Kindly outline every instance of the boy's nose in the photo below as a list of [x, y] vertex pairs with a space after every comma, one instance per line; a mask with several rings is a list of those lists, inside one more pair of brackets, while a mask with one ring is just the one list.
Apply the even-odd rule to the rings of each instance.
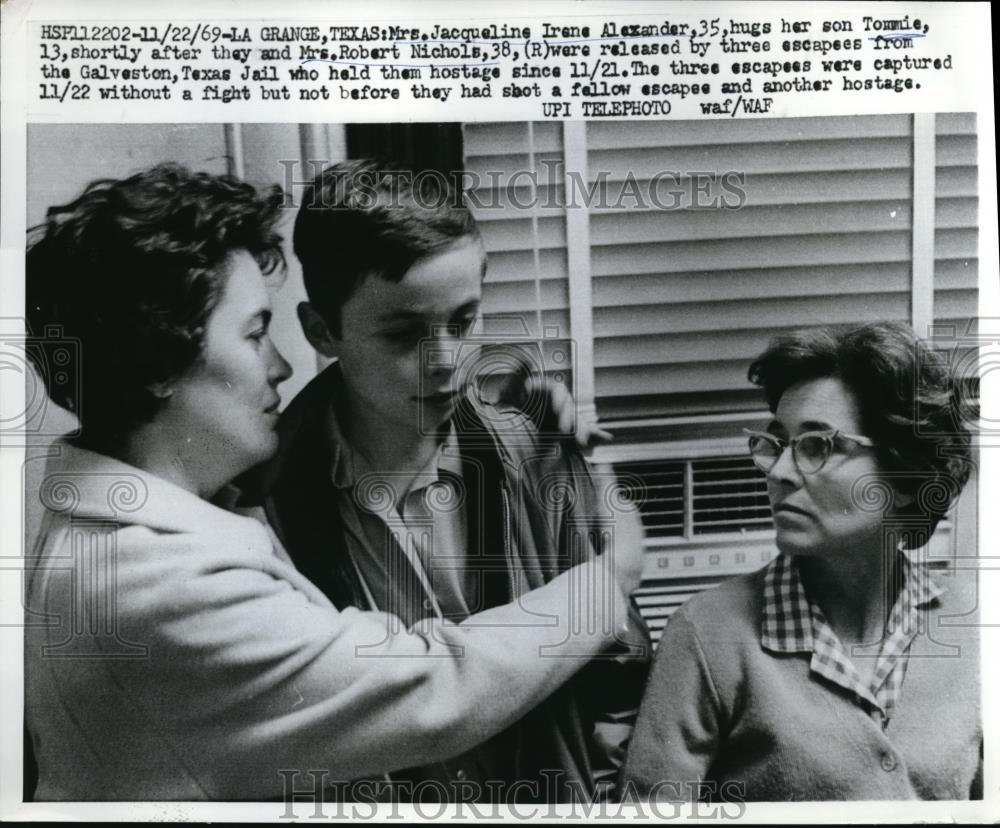
[[293, 373], [293, 367], [283, 356], [276, 346], [272, 343], [273, 357], [270, 370], [270, 379], [272, 384], [276, 386], [290, 378]]

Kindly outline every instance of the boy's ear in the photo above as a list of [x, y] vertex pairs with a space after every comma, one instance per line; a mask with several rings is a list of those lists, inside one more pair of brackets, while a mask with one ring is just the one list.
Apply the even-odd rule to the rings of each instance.
[[316, 309], [308, 302], [303, 301], [298, 304], [297, 309], [299, 321], [304, 335], [314, 349], [326, 358], [333, 358], [338, 356], [337, 340], [331, 333], [328, 326]]

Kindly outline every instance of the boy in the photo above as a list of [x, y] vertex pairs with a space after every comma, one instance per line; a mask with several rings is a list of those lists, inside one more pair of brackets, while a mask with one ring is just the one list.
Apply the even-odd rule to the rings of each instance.
[[[340, 606], [356, 606], [386, 610], [408, 627], [435, 616], [456, 620], [517, 598], [595, 551], [604, 507], [584, 459], [564, 441], [544, 440], [526, 419], [483, 402], [474, 389], [477, 360], [468, 338], [478, 321], [487, 258], [474, 219], [457, 192], [438, 176], [416, 175], [363, 161], [335, 165], [322, 173], [305, 194], [294, 231], [294, 250], [301, 261], [309, 301], [298, 308], [303, 331], [316, 351], [336, 361], [304, 389], [281, 418], [282, 450], [270, 473], [268, 515], [298, 568]], [[557, 800], [604, 795], [613, 781], [646, 674], [649, 647], [642, 620], [634, 613], [631, 646], [592, 664], [515, 726], [455, 759], [393, 775], [393, 779], [421, 783], [449, 800]], [[617, 543], [642, 543], [636, 517], [616, 525]]]

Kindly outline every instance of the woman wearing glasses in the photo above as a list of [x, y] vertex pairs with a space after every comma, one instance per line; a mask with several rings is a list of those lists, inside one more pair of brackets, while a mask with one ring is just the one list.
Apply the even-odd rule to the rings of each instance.
[[958, 387], [939, 357], [902, 325], [880, 322], [844, 332], [812, 329], [777, 338], [749, 369], [750, 380], [764, 389], [773, 418], [766, 432], [748, 434], [751, 456], [766, 476], [780, 555], [767, 567], [697, 596], [676, 612], [664, 633], [629, 751], [622, 795], [662, 800], [767, 801], [843, 799], [959, 799], [982, 797], [982, 750], [974, 587], [964, 573], [933, 579], [926, 564], [927, 541], [970, 475], [970, 438], [962, 426]]

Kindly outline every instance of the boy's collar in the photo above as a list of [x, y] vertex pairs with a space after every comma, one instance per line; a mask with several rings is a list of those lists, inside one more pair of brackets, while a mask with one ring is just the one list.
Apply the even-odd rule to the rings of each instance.
[[[342, 430], [338, 416], [338, 410], [342, 412], [344, 407], [337, 405], [337, 400], [331, 399], [327, 405], [323, 420], [323, 438], [327, 441], [330, 479], [336, 488], [352, 488], [356, 483], [364, 464], [355, 448]], [[462, 467], [457, 433], [452, 416], [443, 424], [436, 435], [437, 451], [423, 468], [419, 470], [410, 489], [421, 486], [420, 480], [426, 478], [424, 485], [437, 480], [441, 470], [460, 475]]]

